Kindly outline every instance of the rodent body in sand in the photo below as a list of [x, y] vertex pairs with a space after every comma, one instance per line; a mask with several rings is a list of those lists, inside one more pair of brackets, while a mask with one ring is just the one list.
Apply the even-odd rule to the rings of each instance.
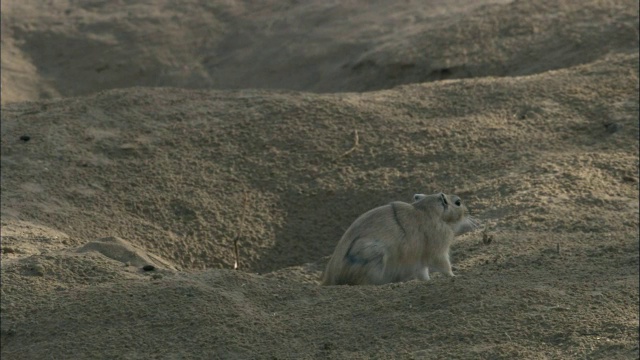
[[412, 204], [398, 201], [370, 210], [355, 220], [342, 237], [330, 259], [322, 278], [322, 285], [377, 285], [394, 282], [400, 282], [415, 279], [430, 280], [429, 271], [438, 271], [453, 277], [449, 255], [450, 246], [455, 236], [472, 230], [478, 227], [474, 219], [467, 215], [467, 210], [458, 196], [439, 193], [431, 195], [416, 194]]

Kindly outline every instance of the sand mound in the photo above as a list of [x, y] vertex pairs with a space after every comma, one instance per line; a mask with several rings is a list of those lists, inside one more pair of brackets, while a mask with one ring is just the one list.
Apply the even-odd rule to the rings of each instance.
[[77, 252], [97, 252], [107, 257], [121, 262], [127, 265], [132, 265], [142, 268], [152, 266], [151, 270], [160, 266], [173, 270], [177, 270], [171, 263], [145, 251], [137, 248], [128, 242], [118, 237], [106, 237], [88, 243], [81, 247]]
[[[639, 74], [637, 2], [466, 1], [394, 2], [216, 2], [190, 0], [139, 3], [54, 1], [48, 2], [2, 2], [2, 45], [1, 208], [2, 220], [1, 356], [12, 359], [67, 358], [481, 358], [638, 358], [639, 316]], [[357, 216], [376, 206], [437, 190], [459, 194], [493, 240], [487, 245], [479, 231], [460, 237], [451, 251], [456, 279], [435, 275], [431, 281], [375, 286], [318, 287], [319, 277], [340, 236]], [[240, 269], [233, 271], [235, 238], [239, 241]]]
[[[3, 208], [17, 218], [33, 219], [70, 234], [78, 243], [112, 234], [128, 240], [184, 268], [233, 267], [233, 238], [241, 237], [241, 268], [261, 272], [310, 262], [329, 254], [349, 222], [367, 209], [397, 199], [409, 199], [414, 192], [431, 192], [447, 189], [467, 199], [472, 211], [482, 219], [498, 222], [502, 228], [607, 232], [635, 223], [637, 182], [624, 180], [636, 178], [636, 154], [628, 152], [630, 144], [637, 144], [637, 81], [627, 73], [638, 61], [637, 55], [616, 55], [589, 65], [515, 80], [485, 79], [408, 86], [380, 93], [325, 95], [284, 92], [199, 92], [171, 89], [115, 90], [84, 99], [70, 99], [31, 105], [23, 104], [5, 110], [2, 140]], [[623, 130], [611, 135], [603, 125], [614, 121]], [[359, 135], [359, 148], [343, 157], [353, 145], [356, 130]], [[621, 94], [607, 102], [592, 102], [596, 98], [605, 98], [611, 93]], [[618, 210], [610, 216], [600, 214], [603, 206]], [[27, 143], [19, 139], [24, 134], [31, 136]]]
[[[4, 285], [3, 312], [2, 331], [3, 355], [13, 358], [40, 358], [43, 350], [63, 356], [89, 358], [110, 358], [124, 355], [129, 358], [306, 358], [367, 357], [372, 354], [388, 358], [494, 358], [575, 357], [583, 353], [595, 358], [632, 358], [637, 355], [637, 319], [630, 310], [637, 305], [637, 255], [632, 247], [618, 250], [631, 252], [627, 259], [635, 259], [634, 265], [594, 253], [589, 259], [570, 251], [560, 255], [541, 253], [515, 257], [482, 266], [460, 278], [435, 280], [428, 283], [409, 283], [377, 287], [322, 287], [224, 270], [210, 270], [196, 275], [171, 275], [158, 279], [120, 279], [88, 286], [39, 291], [48, 300], [30, 304], [18, 303], [15, 282]], [[522, 241], [539, 235], [517, 233]], [[590, 279], [588, 283], [574, 282], [581, 277]], [[608, 273], [592, 270], [608, 268]]]

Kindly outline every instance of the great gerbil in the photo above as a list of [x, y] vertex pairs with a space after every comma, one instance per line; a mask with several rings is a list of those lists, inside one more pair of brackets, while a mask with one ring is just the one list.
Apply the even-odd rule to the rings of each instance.
[[416, 194], [412, 204], [397, 201], [371, 210], [360, 216], [347, 230], [339, 242], [327, 266], [322, 279], [322, 285], [377, 285], [414, 279], [429, 280], [429, 271], [438, 271], [453, 277], [449, 255], [450, 246], [455, 236], [472, 230], [478, 227], [477, 221], [467, 215], [467, 210], [458, 196], [440, 193], [431, 195]]

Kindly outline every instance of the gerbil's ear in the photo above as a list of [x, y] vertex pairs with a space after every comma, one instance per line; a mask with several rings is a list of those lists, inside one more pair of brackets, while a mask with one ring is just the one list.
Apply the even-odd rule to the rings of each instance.
[[427, 197], [427, 195], [423, 194], [414, 194], [413, 197], [413, 201], [416, 202], [417, 202]]

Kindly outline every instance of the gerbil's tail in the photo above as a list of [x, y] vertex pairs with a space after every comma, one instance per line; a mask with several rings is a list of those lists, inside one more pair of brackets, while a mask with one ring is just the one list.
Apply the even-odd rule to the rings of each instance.
[[320, 279], [320, 285], [326, 286], [328, 285], [332, 285], [334, 284], [332, 280], [333, 280], [333, 276], [330, 275], [330, 263], [329, 263], [326, 268], [323, 272]]

